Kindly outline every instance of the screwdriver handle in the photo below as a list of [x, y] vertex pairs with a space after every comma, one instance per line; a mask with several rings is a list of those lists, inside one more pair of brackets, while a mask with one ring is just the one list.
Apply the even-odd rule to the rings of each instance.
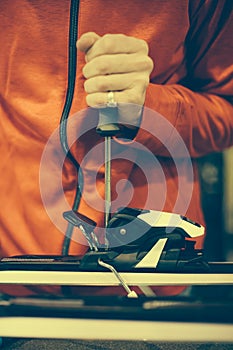
[[96, 130], [98, 134], [104, 137], [111, 137], [116, 135], [120, 130], [120, 129], [117, 123], [118, 117], [118, 109], [114, 107], [108, 107], [100, 109], [99, 114], [99, 122], [97, 127]]

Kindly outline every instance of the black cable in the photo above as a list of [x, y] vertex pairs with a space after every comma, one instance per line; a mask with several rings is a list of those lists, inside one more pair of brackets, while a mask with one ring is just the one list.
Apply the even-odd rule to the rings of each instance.
[[[74, 200], [72, 208], [75, 211], [77, 211], [81, 199], [81, 195], [83, 182], [83, 176], [79, 164], [70, 151], [67, 138], [67, 125], [69, 114], [72, 104], [75, 86], [76, 78], [77, 56], [77, 51], [76, 44], [78, 36], [78, 20], [79, 4], [79, 0], [71, 0], [70, 9], [69, 41], [68, 58], [68, 80], [67, 87], [66, 98], [60, 121], [60, 126], [59, 130], [60, 140], [61, 146], [66, 156], [73, 164], [76, 168], [77, 172], [79, 175], [79, 180], [77, 186]], [[69, 222], [68, 225], [63, 244], [62, 251], [62, 255], [68, 255], [69, 248], [74, 226]]]

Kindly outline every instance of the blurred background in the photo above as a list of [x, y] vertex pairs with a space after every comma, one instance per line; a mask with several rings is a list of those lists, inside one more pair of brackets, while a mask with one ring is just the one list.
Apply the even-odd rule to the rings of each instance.
[[222, 153], [215, 153], [207, 155], [199, 160], [199, 167], [202, 190], [202, 204], [206, 222], [207, 234], [205, 244], [205, 254], [208, 261], [233, 261], [233, 147]]

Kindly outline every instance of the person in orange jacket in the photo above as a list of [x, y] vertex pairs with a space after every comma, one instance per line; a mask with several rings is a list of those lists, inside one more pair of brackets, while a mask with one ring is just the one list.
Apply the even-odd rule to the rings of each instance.
[[[182, 214], [204, 225], [200, 201], [200, 188], [197, 169], [197, 158], [208, 153], [225, 149], [233, 144], [232, 71], [232, 1], [171, 1], [131, 0], [107, 1], [65, 0], [61, 4], [56, 1], [3, 0], [0, 5], [1, 47], [0, 61], [1, 155], [1, 175], [0, 186], [1, 200], [0, 223], [1, 257], [22, 254], [84, 254], [88, 248], [78, 229], [74, 232], [68, 247], [64, 248], [67, 223], [62, 216], [63, 212], [74, 205], [75, 192], [82, 179], [76, 168], [81, 167], [83, 176], [82, 195], [75, 204], [75, 209], [95, 221], [100, 228], [104, 226], [104, 191], [103, 138], [96, 133], [100, 109], [111, 103], [118, 106], [118, 118], [121, 134], [113, 139], [112, 182], [113, 213], [119, 206], [125, 206], [166, 211]], [[69, 115], [69, 123], [66, 131], [72, 135], [62, 148], [58, 137], [60, 120], [64, 121]], [[178, 287], [160, 287], [155, 291], [159, 294], [174, 294], [180, 292]], [[68, 147], [71, 151], [71, 162], [64, 157]], [[203, 238], [199, 238], [196, 245], [199, 249], [203, 244]], [[54, 141], [56, 146], [51, 150], [48, 145]]]

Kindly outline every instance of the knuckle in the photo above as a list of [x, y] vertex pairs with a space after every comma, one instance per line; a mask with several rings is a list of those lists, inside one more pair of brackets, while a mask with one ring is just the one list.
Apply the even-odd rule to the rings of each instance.
[[154, 63], [152, 59], [148, 56], [147, 57], [146, 66], [147, 70], [151, 73], [154, 67]]
[[96, 66], [96, 70], [97, 69], [99, 74], [102, 75], [108, 74], [109, 65], [108, 65], [107, 61], [100, 57], [98, 58], [96, 58], [96, 63], [95, 61]]
[[124, 35], [126, 34], [118, 33], [120, 34], [115, 34], [114, 36], [116, 40], [121, 41], [125, 40], [128, 36]]
[[114, 46], [115, 46], [113, 38], [113, 35], [111, 34], [106, 34], [102, 37], [101, 42], [102, 40], [101, 44], [104, 50], [104, 52], [110, 52], [114, 50]]
[[153, 60], [148, 56], [143, 55], [143, 57], [141, 54], [138, 62], [138, 70], [142, 72], [145, 72], [146, 74], [150, 74], [153, 69], [154, 65]]
[[146, 74], [141, 74], [140, 76], [139, 74], [135, 80], [134, 85], [135, 86], [139, 87], [140, 86], [142, 88], [146, 88], [148, 86], [149, 82], [149, 76]]
[[149, 48], [148, 44], [145, 40], [141, 39], [140, 40], [139, 38], [140, 42], [141, 51], [147, 54], [148, 54], [149, 50]]
[[98, 91], [107, 91], [108, 89], [108, 85], [109, 85], [107, 81], [103, 77], [101, 78], [97, 78], [96, 80], [96, 84]]
[[103, 77], [92, 77], [94, 78], [87, 79], [84, 83], [84, 89], [86, 93], [101, 92], [105, 92], [109, 90], [109, 81]]

